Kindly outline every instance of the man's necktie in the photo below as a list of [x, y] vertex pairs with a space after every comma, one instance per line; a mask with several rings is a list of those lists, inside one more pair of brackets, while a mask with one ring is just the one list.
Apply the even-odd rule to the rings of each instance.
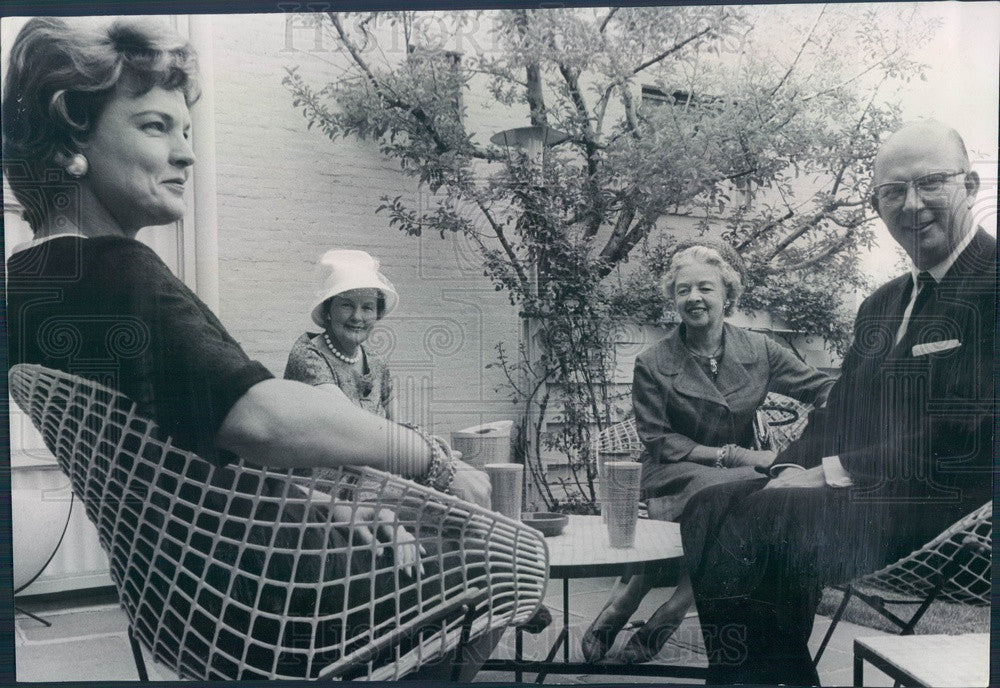
[[910, 321], [914, 315], [919, 314], [922, 309], [929, 299], [936, 283], [933, 277], [926, 271], [922, 271], [917, 275], [916, 292], [916, 297], [904, 312], [902, 320], [895, 341], [897, 345], [901, 341], [907, 330]]

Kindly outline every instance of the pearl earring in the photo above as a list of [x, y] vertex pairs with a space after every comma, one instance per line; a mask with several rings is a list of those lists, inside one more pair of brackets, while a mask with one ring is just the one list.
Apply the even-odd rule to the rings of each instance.
[[82, 154], [77, 153], [73, 155], [65, 167], [67, 173], [75, 178], [80, 178], [87, 174], [89, 167], [89, 163], [86, 157]]

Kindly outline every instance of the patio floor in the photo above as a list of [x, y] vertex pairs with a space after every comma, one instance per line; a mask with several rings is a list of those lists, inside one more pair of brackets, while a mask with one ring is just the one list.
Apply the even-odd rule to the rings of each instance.
[[[31, 682], [136, 680], [137, 676], [125, 634], [125, 617], [112, 594], [106, 591], [85, 593], [70, 599], [24, 598], [18, 605], [44, 617], [53, 624], [49, 628], [19, 613], [15, 622], [15, 644], [18, 682]], [[616, 580], [612, 578], [573, 581], [571, 585], [571, 661], [580, 661], [580, 636], [601, 608]], [[841, 622], [819, 666], [820, 677], [824, 685], [852, 685], [852, 638], [884, 634], [878, 631]], [[705, 665], [696, 616], [688, 618], [661, 653], [657, 661], [675, 664]], [[561, 585], [554, 583], [550, 587], [546, 602], [557, 621], [539, 636], [525, 635], [525, 655], [529, 658], [542, 658], [556, 636], [562, 612]], [[549, 676], [547, 683], [581, 684], [617, 682], [663, 684], [665, 679], [649, 677], [614, 677], [586, 674], [578, 675]], [[670, 589], [656, 589], [645, 600], [636, 618], [646, 618], [670, 594]], [[893, 681], [870, 666], [865, 666], [866, 685], [889, 686]], [[513, 673], [481, 672], [476, 681], [511, 684]], [[513, 655], [513, 632], [508, 632], [494, 656], [507, 658]], [[814, 651], [830, 622], [825, 617], [817, 617], [812, 643]], [[623, 644], [629, 634], [623, 632], [618, 641]], [[524, 679], [532, 682], [535, 675], [527, 674]], [[679, 680], [675, 683], [701, 683]], [[152, 666], [151, 675], [158, 673]]]

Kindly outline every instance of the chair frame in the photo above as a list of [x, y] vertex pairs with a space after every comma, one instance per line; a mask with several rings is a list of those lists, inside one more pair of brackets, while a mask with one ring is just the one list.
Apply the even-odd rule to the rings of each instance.
[[[761, 434], [765, 430], [774, 450], [779, 452], [789, 445], [804, 430], [810, 407], [799, 402], [793, 398], [772, 392], [767, 395], [764, 401], [758, 409], [755, 420], [755, 441], [759, 443], [762, 439]], [[591, 452], [595, 459], [601, 454], [610, 452], [635, 453], [642, 451], [643, 445], [638, 435], [635, 416], [631, 414], [628, 418], [613, 424], [599, 432], [591, 444]]]
[[[473, 635], [527, 622], [541, 605], [548, 579], [548, 552], [542, 535], [517, 521], [393, 475], [366, 467], [340, 467], [330, 476], [257, 468], [240, 462], [220, 469], [176, 446], [123, 395], [91, 380], [33, 365], [17, 365], [10, 370], [10, 393], [41, 433], [97, 530], [128, 622], [128, 636], [141, 680], [148, 680], [142, 648], [181, 677], [200, 680], [261, 678], [284, 679], [369, 678], [375, 680], [396, 679], [463, 646]], [[356, 538], [357, 530], [370, 527], [364, 509], [388, 509], [394, 514], [393, 540]], [[396, 546], [422, 547], [418, 565], [405, 570], [396, 560]]]
[[[992, 530], [992, 503], [987, 503], [958, 521], [922, 547], [876, 572], [863, 576], [848, 584], [834, 587], [842, 591], [844, 596], [820, 645], [814, 658], [814, 666], [818, 664], [851, 598], [856, 597], [899, 628], [899, 635], [913, 635], [916, 627], [933, 602], [944, 599], [967, 604], [990, 605], [990, 565]], [[888, 609], [887, 605], [918, 605], [914, 613], [905, 619]], [[986, 584], [985, 590], [974, 591], [971, 584], [961, 585], [956, 583], [957, 576], [963, 573], [972, 575], [973, 582]], [[871, 586], [880, 592], [866, 593], [857, 588]], [[895, 599], [887, 598], [885, 594], [895, 595]]]

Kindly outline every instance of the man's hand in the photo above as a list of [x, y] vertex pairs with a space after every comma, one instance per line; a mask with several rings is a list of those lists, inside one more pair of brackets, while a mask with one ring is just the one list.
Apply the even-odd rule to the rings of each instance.
[[450, 489], [451, 493], [460, 498], [487, 509], [491, 509], [491, 487], [488, 475], [472, 466], [461, 461], [457, 461], [455, 474]]
[[775, 488], [811, 488], [824, 487], [826, 484], [825, 475], [822, 466], [817, 466], [812, 468], [804, 470], [785, 469], [775, 478], [771, 480], [766, 484], [764, 489]]

